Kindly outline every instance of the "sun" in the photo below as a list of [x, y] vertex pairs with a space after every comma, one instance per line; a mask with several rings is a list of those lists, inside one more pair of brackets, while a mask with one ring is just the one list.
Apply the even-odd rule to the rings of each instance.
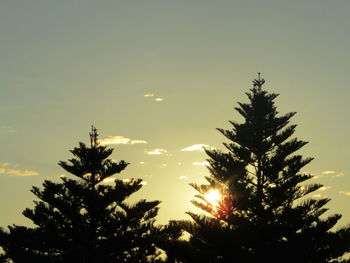
[[213, 189], [211, 190], [207, 193], [204, 196], [204, 197], [213, 207], [217, 207], [219, 205], [219, 201], [222, 199], [222, 195], [221, 194], [218, 190]]

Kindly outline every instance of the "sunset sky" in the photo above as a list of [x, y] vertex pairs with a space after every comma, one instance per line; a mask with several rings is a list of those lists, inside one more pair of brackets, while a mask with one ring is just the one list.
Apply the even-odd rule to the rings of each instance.
[[29, 191], [32, 185], [40, 186], [45, 179], [59, 181], [62, 175], [69, 175], [56, 164], [71, 157], [69, 150], [78, 145], [79, 141], [89, 143], [88, 135], [92, 124], [97, 127], [102, 142], [116, 149], [111, 158], [131, 163], [118, 178], [142, 178], [147, 184], [133, 197], [162, 201], [158, 222], [164, 224], [170, 219], [189, 219], [185, 212], [195, 210], [190, 201], [195, 193], [188, 184], [192, 182], [201, 183], [208, 174], [205, 164], [206, 154], [201, 150], [204, 145], [224, 150], [222, 143], [227, 141], [215, 128], [229, 128], [229, 120], [241, 121], [240, 116], [232, 109], [240, 102], [247, 102], [245, 93], [252, 87], [251, 82], [261, 71], [266, 83], [263, 88], [281, 95], [275, 100], [280, 113], [295, 111], [299, 113], [291, 121], [298, 125], [295, 136], [310, 143], [300, 152], [316, 159], [303, 170], [317, 176], [309, 183], [320, 182], [326, 187], [310, 195], [331, 197], [332, 201], [328, 205], [330, 212], [344, 214], [339, 226], [350, 222], [350, 104], [350, 1], [340, 0], [281, 1], [277, 0], [212, 1], [206, 0], [83, 1], [73, 0], [47, 1], [31, 1], [5, 0], [0, 3], [0, 204], [0, 227], [12, 224], [30, 224], [20, 213], [27, 207], [33, 207], [34, 195]]

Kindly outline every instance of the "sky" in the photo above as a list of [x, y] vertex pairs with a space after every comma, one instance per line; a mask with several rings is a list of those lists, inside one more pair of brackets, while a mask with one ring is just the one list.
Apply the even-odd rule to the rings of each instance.
[[222, 143], [227, 141], [215, 128], [230, 128], [228, 120], [241, 121], [241, 117], [233, 108], [240, 102], [248, 102], [245, 94], [252, 86], [252, 81], [260, 71], [266, 82], [264, 89], [281, 95], [275, 100], [280, 114], [297, 111], [291, 122], [298, 125], [295, 136], [309, 142], [299, 153], [316, 159], [302, 170], [316, 176], [309, 183], [322, 183], [325, 187], [312, 194], [315, 198], [327, 196], [333, 200], [327, 205], [331, 213], [341, 213], [343, 217], [337, 226], [350, 223], [350, 139], [349, 105], [350, 93], [349, 80], [350, 72], [350, 1], [300, 0], [292, 1], [270, 0], [219, 1], [199, 0], [92, 1], [88, 0], [33, 1], [5, 0], [0, 2], [0, 212], [0, 226], [31, 223], [20, 213], [27, 207], [33, 207], [34, 195], [29, 191], [33, 185], [40, 186], [46, 179], [58, 181], [62, 175], [69, 176], [57, 163], [72, 157], [69, 151], [82, 142], [89, 143], [89, 133], [92, 124], [96, 126], [102, 141], [115, 149], [111, 158], [131, 163], [117, 178], [141, 178], [146, 182], [143, 188], [134, 195], [133, 199], [162, 200], [158, 223], [164, 224], [171, 219], [191, 219], [184, 212], [196, 210], [190, 202], [195, 193], [188, 183], [202, 183], [209, 173], [205, 167], [207, 156], [201, 149], [204, 145], [224, 150]]

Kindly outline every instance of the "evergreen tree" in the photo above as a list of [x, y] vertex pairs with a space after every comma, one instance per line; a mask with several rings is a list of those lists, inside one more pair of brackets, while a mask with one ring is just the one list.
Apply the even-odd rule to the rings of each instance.
[[0, 246], [5, 250], [5, 257], [12, 260], [16, 263], [25, 262], [74, 262], [78, 263], [107, 262], [157, 262], [157, 249], [153, 241], [153, 235], [157, 230], [154, 224], [159, 202], [142, 200], [132, 205], [125, 202], [128, 197], [142, 187], [142, 179], [115, 180], [114, 186], [103, 184], [103, 180], [121, 172], [129, 164], [124, 161], [115, 162], [108, 158], [113, 150], [99, 144], [97, 130], [93, 127], [90, 134], [91, 148], [82, 143], [70, 152], [75, 156], [67, 162], [59, 162], [60, 166], [79, 179], [62, 178], [62, 184], [46, 180], [43, 184], [43, 189], [34, 186], [31, 191], [41, 200], [35, 202], [35, 209], [25, 209], [23, 214], [35, 224], [34, 228], [23, 226], [9, 226], [9, 231], [0, 230]]
[[[210, 176], [206, 177], [208, 183], [203, 185], [191, 184], [198, 192], [193, 203], [207, 213], [202, 214], [188, 213], [194, 221], [184, 221], [172, 222], [173, 229], [190, 233], [191, 254], [188, 247], [178, 251], [173, 262], [221, 262], [254, 263], [258, 262], [313, 263], [341, 262], [340, 257], [350, 250], [350, 226], [334, 230], [335, 225], [342, 215], [337, 214], [326, 216], [328, 198], [308, 198], [307, 195], [321, 188], [321, 184], [306, 184], [312, 175], [301, 172], [302, 168], [313, 160], [294, 153], [307, 143], [296, 138], [291, 138], [297, 126], [288, 124], [295, 112], [280, 116], [274, 103], [277, 94], [270, 93], [262, 88], [265, 80], [260, 78], [260, 72], [259, 77], [253, 81], [253, 87], [247, 95], [250, 103], [239, 103], [235, 109], [244, 119], [243, 123], [231, 121], [232, 129], [217, 129], [230, 141], [224, 144], [228, 152], [217, 150], [206, 150], [208, 157]], [[173, 256], [174, 248], [168, 248]], [[181, 248], [181, 241], [176, 247]]]

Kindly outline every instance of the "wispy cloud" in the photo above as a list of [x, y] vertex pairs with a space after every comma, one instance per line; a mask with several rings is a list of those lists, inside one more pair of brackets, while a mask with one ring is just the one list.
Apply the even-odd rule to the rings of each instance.
[[[105, 183], [113, 183], [118, 179], [113, 177], [109, 177], [107, 178], [106, 178], [102, 181]], [[133, 180], [129, 178], [128, 178], [121, 180], [125, 183], [129, 183]], [[141, 185], [147, 185], [147, 182], [143, 180], [141, 183]]]
[[[124, 183], [131, 183], [129, 182], [133, 181], [133, 179], [127, 178], [122, 180]], [[141, 185], [147, 185], [147, 181], [143, 180], [141, 181]]]
[[196, 145], [192, 145], [185, 148], [181, 149], [181, 151], [204, 151], [205, 147], [206, 148], [214, 149], [208, 145], [204, 144], [194, 144]]
[[132, 181], [132, 179], [128, 178], [122, 180], [124, 183], [128, 183]]
[[131, 144], [147, 144], [147, 141], [143, 140], [131, 140]]
[[316, 194], [311, 197], [318, 198], [322, 198], [324, 196], [320, 194]]
[[181, 180], [185, 180], [189, 178], [186, 176], [179, 176], [180, 181]]
[[205, 161], [201, 162], [193, 162], [192, 165], [199, 166], [208, 166], [209, 164], [209, 162]]
[[346, 175], [342, 172], [335, 174], [335, 177], [342, 177]]
[[144, 186], [148, 184], [146, 180], [145, 182], [144, 179], [141, 183], [141, 185], [145, 185]]
[[107, 177], [109, 178], [105, 178], [103, 181], [103, 182], [109, 184], [107, 183], [111, 183], [116, 182], [114, 181], [118, 179], [113, 177]]
[[39, 174], [38, 172], [30, 170], [20, 170], [16, 169], [0, 168], [0, 174], [2, 174], [14, 176], [25, 176], [23, 177], [30, 176], [35, 176]]
[[345, 175], [343, 172], [337, 172], [334, 170], [326, 170], [322, 172], [317, 174], [313, 175], [313, 179], [317, 179], [321, 178], [325, 176], [330, 176], [334, 178], [339, 177], [341, 177]]
[[16, 133], [16, 131], [13, 127], [4, 125], [2, 126], [0, 126], [0, 132], [3, 133]]
[[143, 140], [136, 139], [132, 139], [122, 136], [109, 136], [109, 137], [102, 139], [98, 142], [102, 145], [119, 144], [147, 144], [147, 141]]
[[350, 191], [340, 191], [339, 194], [346, 195], [346, 196], [350, 196]]
[[325, 170], [327, 171], [323, 171], [322, 174], [325, 175], [331, 175], [332, 173], [332, 175], [336, 173], [334, 170]]
[[163, 149], [153, 149], [155, 150], [147, 151], [148, 156], [149, 155], [159, 155], [166, 154], [167, 152], [167, 150]]
[[164, 98], [160, 97], [155, 97], [155, 94], [153, 93], [148, 93], [144, 94], [145, 99], [146, 98], [150, 98], [157, 102], [161, 102], [164, 101]]
[[332, 186], [323, 186], [317, 190], [322, 191], [323, 191], [333, 188]]

